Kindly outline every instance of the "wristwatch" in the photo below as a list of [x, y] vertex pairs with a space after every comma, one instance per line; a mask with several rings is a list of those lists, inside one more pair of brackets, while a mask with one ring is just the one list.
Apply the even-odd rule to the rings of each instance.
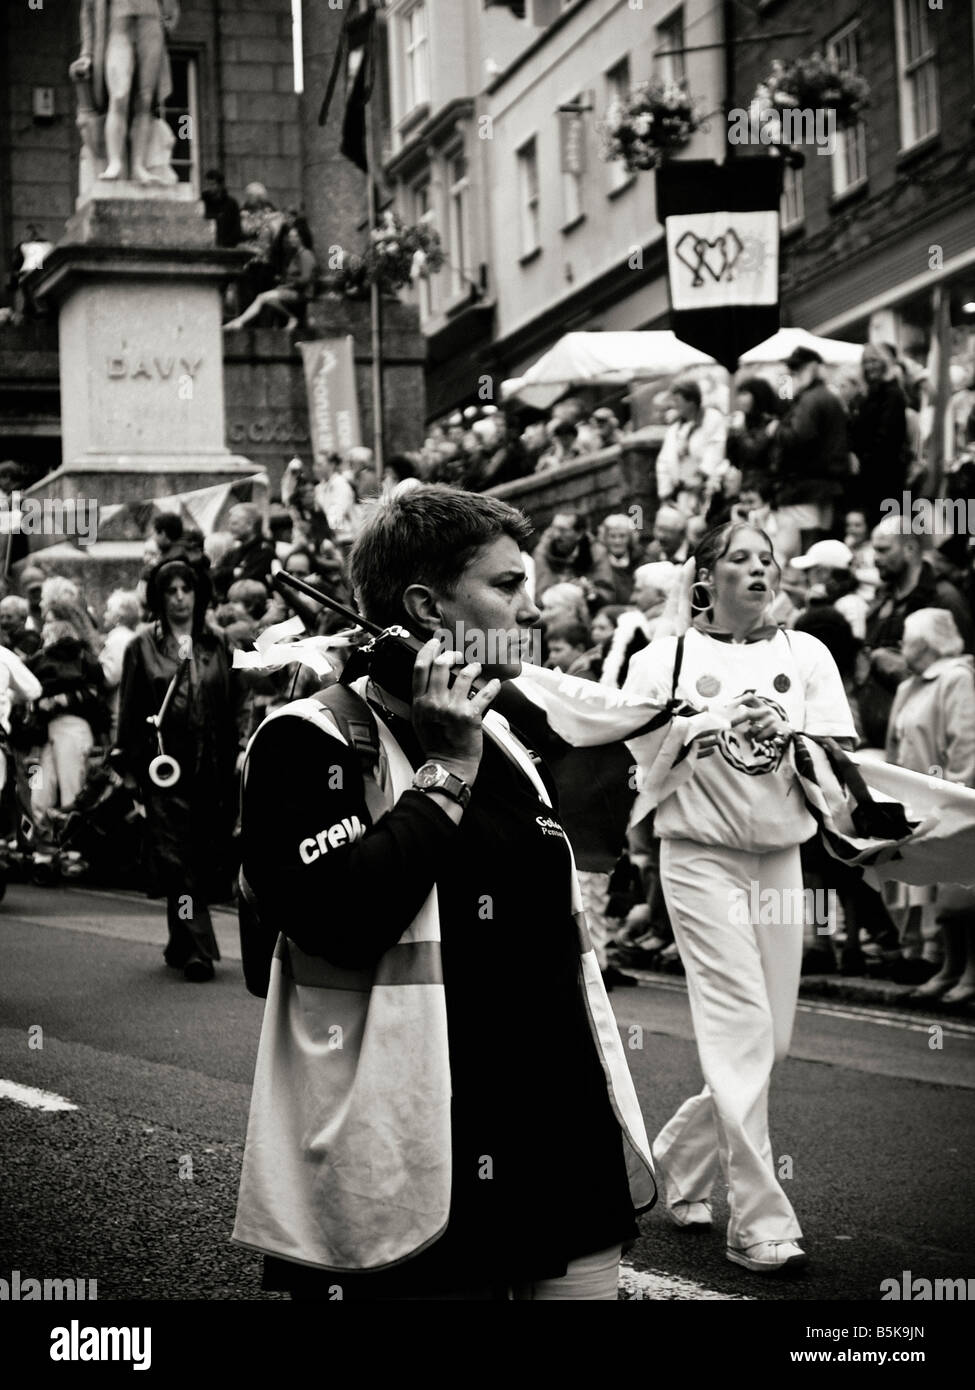
[[454, 800], [464, 809], [469, 805], [472, 790], [468, 784], [438, 763], [432, 761], [424, 764], [416, 771], [412, 784], [414, 788], [423, 791], [437, 791]]

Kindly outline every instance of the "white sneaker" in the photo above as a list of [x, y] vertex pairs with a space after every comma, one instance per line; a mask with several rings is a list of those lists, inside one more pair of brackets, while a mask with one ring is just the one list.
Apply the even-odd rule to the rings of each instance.
[[710, 1200], [700, 1201], [680, 1201], [665, 1208], [668, 1216], [675, 1225], [682, 1228], [691, 1228], [704, 1229], [712, 1227], [712, 1210]]
[[760, 1242], [745, 1248], [727, 1247], [727, 1259], [753, 1272], [764, 1273], [775, 1273], [785, 1270], [794, 1271], [808, 1264], [808, 1256], [794, 1240]]

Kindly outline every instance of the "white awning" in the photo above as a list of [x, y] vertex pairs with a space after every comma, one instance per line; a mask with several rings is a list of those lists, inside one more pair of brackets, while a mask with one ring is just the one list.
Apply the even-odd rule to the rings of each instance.
[[681, 341], [669, 329], [609, 332], [573, 332], [565, 335], [522, 376], [502, 382], [502, 401], [514, 398], [539, 409], [547, 409], [570, 387], [587, 385], [614, 386], [676, 373], [694, 366], [716, 366], [712, 358]]

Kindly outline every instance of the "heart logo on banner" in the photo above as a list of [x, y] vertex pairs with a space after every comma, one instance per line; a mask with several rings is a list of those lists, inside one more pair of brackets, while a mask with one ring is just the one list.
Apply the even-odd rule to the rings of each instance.
[[733, 271], [744, 249], [743, 243], [733, 228], [729, 228], [723, 235], [712, 240], [697, 236], [689, 230], [680, 237], [675, 247], [675, 255], [693, 274], [692, 287], [704, 286], [703, 272], [707, 271], [715, 282], [730, 281], [734, 278]]

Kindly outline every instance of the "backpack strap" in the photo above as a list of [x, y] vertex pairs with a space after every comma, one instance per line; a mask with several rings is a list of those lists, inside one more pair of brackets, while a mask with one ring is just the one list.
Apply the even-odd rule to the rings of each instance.
[[336, 683], [317, 692], [311, 697], [320, 703], [331, 714], [348, 744], [354, 748], [359, 758], [364, 780], [372, 776], [380, 762], [380, 749], [379, 736], [375, 718], [367, 702], [347, 685]]

